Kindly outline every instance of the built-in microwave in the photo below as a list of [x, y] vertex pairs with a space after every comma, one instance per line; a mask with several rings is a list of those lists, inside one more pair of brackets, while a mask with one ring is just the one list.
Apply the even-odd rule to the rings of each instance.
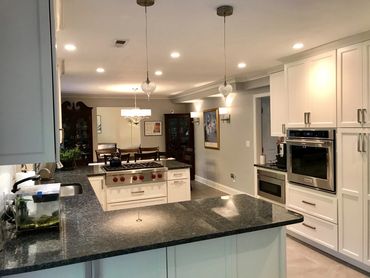
[[285, 174], [279, 173], [258, 169], [257, 172], [257, 182], [258, 186], [257, 193], [260, 196], [273, 201], [283, 204], [285, 204]]
[[288, 181], [320, 190], [327, 191], [332, 193], [336, 193], [335, 178], [335, 129], [288, 129], [287, 134], [287, 173]]
[[333, 193], [336, 191], [335, 184], [335, 129], [288, 129], [287, 134], [287, 165], [288, 181], [320, 190], [327, 191]]

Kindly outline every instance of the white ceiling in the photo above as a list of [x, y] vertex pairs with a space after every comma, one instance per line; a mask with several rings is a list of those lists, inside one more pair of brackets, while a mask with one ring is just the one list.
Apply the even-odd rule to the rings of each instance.
[[[226, 4], [234, 6], [234, 14], [227, 19], [228, 75], [249, 74], [279, 65], [278, 58], [297, 53], [292, 48], [293, 43], [300, 41], [306, 45], [303, 51], [346, 36], [370, 30], [370, 0], [222, 0], [156, 0], [155, 5], [148, 8], [150, 77], [157, 85], [156, 96], [175, 94], [223, 78], [223, 19], [216, 15], [216, 7]], [[62, 77], [62, 93], [73, 93], [111, 95], [130, 94], [131, 88], [139, 86], [145, 78], [144, 17], [144, 9], [136, 4], [136, 0], [63, 0], [63, 25], [61, 31], [57, 32], [58, 58], [65, 60], [65, 73]], [[128, 44], [123, 48], [114, 48], [115, 39], [128, 39]], [[69, 53], [62, 48], [65, 43], [73, 43], [78, 47], [75, 52]], [[169, 55], [172, 50], [178, 50], [182, 55], [178, 60], [171, 59]], [[247, 62], [247, 69], [237, 69], [237, 62]], [[104, 67], [106, 72], [100, 75], [95, 72], [97, 67]], [[153, 74], [156, 69], [162, 70], [163, 74], [160, 78]]]

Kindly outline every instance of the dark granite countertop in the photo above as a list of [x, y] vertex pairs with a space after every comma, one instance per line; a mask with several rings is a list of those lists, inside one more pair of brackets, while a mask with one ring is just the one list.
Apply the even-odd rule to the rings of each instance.
[[[104, 175], [99, 166], [89, 166], [70, 171], [60, 171], [55, 174], [55, 182], [68, 183], [80, 183], [83, 187], [83, 193], [77, 196], [61, 198], [61, 226], [60, 231], [50, 231], [20, 235], [11, 240], [7, 241], [1, 254], [0, 267], [0, 276], [43, 269], [118, 255], [171, 246], [185, 243], [282, 226], [303, 221], [303, 217], [276, 205], [242, 194], [232, 196], [228, 199], [212, 198], [116, 211], [104, 212], [101, 207], [86, 176]], [[137, 222], [138, 212], [143, 222]]]
[[275, 163], [267, 163], [265, 164], [254, 164], [255, 167], [258, 167], [268, 169], [274, 170], [287, 173], [287, 169], [285, 168], [281, 168], [277, 167]]
[[189, 164], [188, 164], [174, 160], [164, 160], [160, 161], [164, 166], [168, 168], [168, 170], [183, 169], [185, 168], [189, 168], [193, 167]]

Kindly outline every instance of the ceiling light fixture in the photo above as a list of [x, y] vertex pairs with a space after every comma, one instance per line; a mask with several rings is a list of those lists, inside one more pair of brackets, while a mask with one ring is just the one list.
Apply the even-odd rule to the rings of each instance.
[[227, 62], [226, 55], [226, 18], [227, 16], [231, 16], [233, 13], [233, 7], [231, 6], [225, 5], [217, 8], [217, 14], [218, 16], [222, 16], [224, 19], [224, 84], [220, 85], [218, 89], [221, 94], [226, 98], [232, 91], [232, 86], [226, 82], [226, 66]]
[[64, 47], [64, 49], [71, 52], [76, 50], [78, 48], [73, 44], [65, 44]]
[[180, 57], [181, 56], [179, 52], [173, 52], [170, 54], [171, 58], [174, 58], [175, 59]]
[[134, 88], [131, 90], [135, 91], [135, 107], [133, 108], [127, 108], [121, 109], [121, 116], [125, 117], [128, 121], [130, 123], [136, 125], [138, 125], [142, 120], [151, 116], [151, 109], [143, 109], [137, 108], [136, 99], [136, 93], [138, 89], [139, 88]]
[[164, 73], [160, 70], [156, 70], [158, 71], [155, 71], [155, 75], [158, 76], [160, 76]]
[[96, 70], [97, 73], [104, 73], [105, 71], [105, 69], [101, 67], [98, 67]]
[[151, 94], [155, 91], [156, 88], [156, 84], [150, 81], [149, 78], [149, 71], [148, 44], [148, 33], [147, 14], [147, 7], [152, 6], [153, 6], [155, 1], [153, 0], [137, 0], [137, 4], [145, 8], [145, 29], [146, 57], [146, 80], [142, 83], [141, 87], [144, 93], [146, 93], [149, 101], [149, 99]]
[[293, 46], [293, 49], [300, 49], [304, 47], [304, 44], [300, 42], [297, 43], [296, 42]]
[[241, 68], [246, 68], [246, 63], [242, 62], [238, 64], [238, 68], [243, 69]]

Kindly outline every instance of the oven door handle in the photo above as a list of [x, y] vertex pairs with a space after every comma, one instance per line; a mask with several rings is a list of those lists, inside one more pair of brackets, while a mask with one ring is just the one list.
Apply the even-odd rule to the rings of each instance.
[[286, 142], [289, 145], [307, 146], [318, 147], [330, 147], [330, 144], [331, 146], [333, 142], [332, 141], [318, 140], [309, 140], [301, 139], [297, 140], [287, 139]]
[[270, 177], [265, 176], [261, 175], [258, 175], [258, 181], [262, 181], [270, 183], [281, 186], [285, 186], [285, 180], [281, 180]]

